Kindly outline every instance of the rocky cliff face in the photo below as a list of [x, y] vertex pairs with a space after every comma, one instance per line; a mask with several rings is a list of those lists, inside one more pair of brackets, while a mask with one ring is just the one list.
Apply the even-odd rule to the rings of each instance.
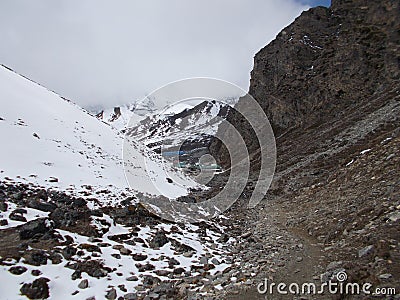
[[[298, 127], [305, 128], [327, 122], [332, 118], [344, 117], [347, 111], [363, 102], [367, 103], [370, 96], [381, 93], [399, 79], [400, 71], [400, 32], [399, 1], [384, 1], [362, 0], [351, 1], [343, 0], [333, 0], [331, 8], [317, 7], [304, 12], [290, 25], [279, 33], [274, 41], [262, 49], [255, 55], [249, 93], [256, 99], [265, 111], [277, 136], [291, 129]], [[220, 149], [219, 143], [215, 142], [212, 148], [215, 153], [220, 152], [221, 161], [226, 161], [226, 152]], [[246, 140], [251, 141], [251, 129], [240, 127]], [[232, 113], [229, 119], [234, 125], [240, 124], [240, 118]], [[255, 151], [256, 145], [250, 145], [250, 152]]]

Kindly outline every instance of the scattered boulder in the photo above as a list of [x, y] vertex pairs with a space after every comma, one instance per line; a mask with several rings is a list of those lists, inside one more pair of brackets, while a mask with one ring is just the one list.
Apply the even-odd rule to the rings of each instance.
[[246, 239], [250, 237], [251, 235], [252, 237], [252, 232], [250, 231], [247, 232], [241, 235], [242, 240], [243, 239]]
[[173, 273], [177, 275], [181, 274], [185, 271], [184, 268], [180, 267], [176, 268], [175, 268], [173, 272]]
[[48, 256], [46, 252], [42, 250], [33, 250], [31, 251], [26, 253], [24, 257], [25, 259], [25, 263], [36, 266], [45, 265], [47, 264], [47, 260]]
[[358, 255], [361, 258], [366, 256], [370, 254], [374, 251], [374, 246], [372, 245], [368, 245], [370, 246], [367, 246], [359, 250]]
[[172, 257], [171, 257], [168, 262], [169, 267], [172, 268], [176, 265], [179, 265], [180, 263], [179, 261]]
[[141, 264], [139, 263], [135, 265], [138, 269], [139, 273], [140, 272], [150, 271], [155, 269], [155, 266], [149, 263], [145, 264]]
[[150, 247], [154, 249], [155, 248], [159, 248], [163, 246], [167, 243], [169, 242], [169, 240], [167, 236], [166, 236], [164, 231], [158, 231], [150, 242], [149, 245]]
[[47, 218], [40, 218], [29, 222], [25, 224], [20, 227], [19, 235], [20, 239], [25, 240], [30, 239], [38, 235], [42, 235], [49, 231], [52, 228], [51, 223]]
[[89, 285], [88, 281], [87, 279], [83, 279], [79, 284], [78, 287], [81, 289], [86, 289]]
[[64, 247], [62, 251], [62, 255], [63, 255], [65, 259], [70, 260], [73, 255], [74, 257], [75, 253], [76, 255], [77, 249], [72, 246], [67, 246], [65, 247]]
[[112, 271], [111, 268], [104, 266], [101, 261], [97, 260], [85, 260], [67, 264], [66, 267], [67, 267], [76, 271], [80, 273], [85, 272], [91, 277], [100, 278], [107, 276], [108, 273]]
[[202, 264], [204, 265], [208, 264], [208, 258], [204, 256], [202, 256], [199, 261], [201, 265]]
[[147, 259], [147, 255], [143, 254], [136, 253], [132, 255], [132, 258], [136, 261], [143, 261]]
[[117, 297], [117, 293], [115, 289], [113, 288], [112, 288], [108, 291], [107, 292], [105, 298], [109, 300], [115, 300]]
[[58, 178], [54, 177], [50, 177], [48, 180], [48, 182], [54, 183], [59, 181]]
[[126, 300], [137, 300], [138, 298], [136, 293], [128, 293], [124, 295], [123, 299]]
[[39, 276], [43, 273], [39, 270], [37, 269], [33, 270], [32, 269], [31, 274], [34, 276]]
[[392, 274], [388, 273], [383, 274], [379, 275], [379, 279], [382, 280], [387, 280], [391, 278], [392, 278]]
[[84, 243], [79, 245], [79, 248], [84, 249], [87, 251], [92, 252], [97, 252], [102, 253], [102, 252], [99, 246], [92, 244], [91, 244]]
[[156, 270], [155, 273], [159, 276], [165, 276], [165, 277], [169, 275], [171, 272], [167, 270], [159, 269], [161, 270]]
[[138, 281], [138, 277], [133, 275], [134, 276], [127, 277], [126, 280], [129, 281]]
[[388, 217], [386, 218], [392, 222], [396, 222], [400, 220], [400, 211], [395, 211], [390, 213], [385, 217]]
[[117, 259], [121, 259], [121, 255], [118, 253], [114, 253], [112, 254], [111, 255], [111, 256]]
[[35, 280], [31, 283], [24, 283], [21, 288], [20, 290], [21, 294], [26, 296], [31, 299], [47, 299], [49, 296], [49, 289], [48, 282], [51, 281], [47, 278], [42, 277]]
[[26, 272], [27, 270], [27, 268], [23, 266], [14, 266], [9, 269], [9, 272], [15, 275], [20, 275]]
[[132, 251], [124, 247], [123, 247], [119, 249], [120, 253], [123, 255], [129, 255]]
[[8, 204], [4, 201], [0, 201], [0, 211], [4, 211], [3, 212], [7, 211], [8, 207]]
[[158, 278], [150, 275], [144, 275], [143, 278], [143, 285], [149, 287], [147, 286], [151, 286], [151, 287], [161, 282], [162, 281]]
[[59, 253], [52, 251], [49, 255], [49, 259], [51, 260], [53, 264], [59, 264], [61, 263], [63, 259], [61, 255]]
[[27, 221], [25, 217], [20, 213], [19, 212], [14, 210], [14, 211], [10, 213], [9, 218], [11, 220], [23, 222], [26, 222]]

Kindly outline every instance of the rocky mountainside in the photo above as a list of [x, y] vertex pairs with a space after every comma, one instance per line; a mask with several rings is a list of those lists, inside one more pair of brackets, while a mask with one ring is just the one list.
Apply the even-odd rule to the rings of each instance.
[[[265, 299], [256, 292], [256, 283], [268, 277], [274, 281], [322, 283], [340, 271], [347, 272], [349, 282], [371, 282], [375, 288], [381, 286], [400, 288], [400, 196], [399, 192], [400, 100], [400, 30], [399, 1], [355, 1], [333, 0], [331, 8], [317, 7], [305, 12], [279, 34], [276, 39], [257, 53], [254, 59], [254, 68], [251, 74], [250, 92], [267, 114], [275, 132], [278, 152], [277, 168], [272, 185], [265, 198], [254, 211], [236, 207], [230, 212], [236, 219], [242, 232], [254, 239], [238, 246], [237, 251], [245, 265], [257, 266], [258, 273], [247, 290], [238, 292], [233, 285], [227, 299]], [[239, 116], [233, 112], [227, 118], [242, 134], [250, 150], [254, 171], [241, 201], [245, 202], [256, 180], [260, 158], [252, 129]], [[214, 141], [209, 150], [223, 163], [227, 164], [228, 154], [218, 141]], [[222, 175], [214, 184], [218, 186], [224, 179]], [[280, 241], [273, 239], [278, 231]], [[237, 105], [245, 105], [244, 98]], [[265, 257], [259, 251], [266, 251]]]
[[179, 111], [175, 110], [162, 112], [161, 114], [151, 115], [140, 121], [136, 126], [128, 128], [128, 134], [135, 137], [136, 140], [145, 144], [153, 150], [160, 153], [162, 147], [164, 152], [168, 149], [183, 150], [192, 150], [197, 148], [206, 147], [209, 145], [212, 136], [217, 131], [219, 123], [226, 117], [230, 109], [230, 106], [218, 101], [203, 101], [194, 106], [180, 106], [185, 109]]
[[[333, 0], [331, 8], [317, 7], [304, 12], [294, 22], [279, 33], [276, 39], [259, 51], [254, 58], [254, 66], [251, 76], [249, 93], [257, 100], [266, 113], [277, 137], [294, 128], [306, 128], [340, 118], [344, 118], [347, 111], [363, 104], [367, 105], [373, 95], [377, 97], [392, 87], [399, 79], [400, 71], [399, 54], [400, 42], [399, 3], [395, 1], [355, 1]], [[239, 129], [250, 146], [250, 152], [256, 151], [257, 145], [251, 143], [251, 129], [241, 125], [240, 117], [233, 113], [227, 118]], [[226, 151], [220, 151], [220, 145], [216, 140], [213, 146], [214, 153], [220, 152], [221, 161], [227, 161]]]

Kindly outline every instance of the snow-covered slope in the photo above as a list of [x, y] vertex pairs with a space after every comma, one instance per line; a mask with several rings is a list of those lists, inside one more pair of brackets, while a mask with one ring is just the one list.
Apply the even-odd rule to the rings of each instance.
[[168, 108], [159, 114], [150, 116], [142, 120], [134, 127], [128, 128], [128, 134], [132, 136], [137, 140], [154, 150], [158, 150], [161, 146], [164, 150], [167, 148], [177, 147], [186, 143], [187, 147], [194, 148], [202, 146], [206, 146], [210, 137], [215, 134], [221, 121], [227, 116], [229, 106], [219, 101], [203, 101], [194, 106], [189, 106], [182, 102]]
[[[136, 124], [148, 117], [152, 117], [154, 119], [158, 114], [156, 113], [152, 104], [151, 105], [152, 101], [146, 98], [145, 100], [140, 100], [132, 102], [134, 103], [114, 107], [110, 108], [106, 108], [100, 111], [96, 111], [94, 114], [98, 119], [108, 124], [119, 131], [123, 131], [128, 125], [128, 123], [132, 124]], [[163, 112], [170, 114], [176, 114], [181, 112], [186, 109], [191, 109], [196, 105], [185, 103], [173, 107], [174, 111]]]
[[141, 120], [145, 117], [134, 112], [135, 108], [134, 104], [126, 104], [128, 105], [119, 106], [111, 108], [107, 108], [95, 113], [95, 117], [117, 130], [122, 131], [127, 125], [132, 118], [134, 118], [135, 122], [139, 122]]
[[[49, 299], [115, 299], [119, 297], [130, 299], [143, 298], [154, 290], [159, 294], [168, 293], [175, 299], [181, 287], [171, 288], [183, 278], [191, 278], [185, 288], [199, 294], [203, 293], [208, 279], [204, 281], [195, 279], [204, 276], [221, 276], [225, 269], [232, 266], [232, 260], [227, 259], [226, 245], [234, 241], [224, 234], [225, 226], [204, 222], [198, 226], [187, 224], [167, 224], [147, 211], [138, 201], [144, 197], [139, 192], [152, 195], [162, 194], [173, 197], [185, 194], [188, 187], [198, 186], [192, 181], [170, 169], [166, 180], [161, 158], [146, 146], [133, 143], [126, 164], [132, 165], [124, 174], [121, 158], [123, 135], [120, 131], [90, 115], [85, 111], [54, 93], [4, 67], [0, 67], [0, 135], [1, 139], [0, 152], [0, 244], [7, 247], [0, 247], [0, 271], [2, 299], [50, 298]], [[131, 187], [136, 189], [127, 191], [125, 175], [130, 178]], [[206, 288], [220, 290], [221, 284]], [[149, 172], [156, 184], [149, 179]], [[11, 237], [12, 243], [7, 242]]]
[[[88, 185], [96, 189], [106, 189], [112, 191], [116, 195], [127, 188], [121, 158], [123, 137], [113, 128], [91, 116], [87, 112], [70, 102], [64, 100], [58, 95], [2, 66], [0, 66], [0, 102], [2, 108], [0, 112], [0, 135], [2, 139], [2, 144], [0, 148], [0, 180], [11, 179], [15, 181], [33, 183], [40, 186], [56, 188], [76, 192]], [[145, 159], [147, 154], [144, 150], [135, 149], [133, 154], [134, 160], [130, 162], [136, 167], [130, 169], [131, 177], [135, 179], [133, 189], [140, 192], [156, 195], [161, 194], [153, 185], [147, 174]], [[160, 185], [165, 184], [170, 197], [186, 194], [186, 187], [193, 186], [195, 182], [176, 177], [183, 186], [177, 186], [173, 183], [168, 183], [164, 177], [162, 167], [159, 163], [152, 163], [152, 172]]]

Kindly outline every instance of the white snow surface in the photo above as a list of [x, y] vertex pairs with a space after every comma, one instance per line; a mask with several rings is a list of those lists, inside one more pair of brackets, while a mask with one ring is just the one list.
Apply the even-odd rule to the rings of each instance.
[[[128, 189], [121, 160], [122, 152], [123, 136], [117, 130], [93, 117], [76, 105], [62, 98], [55, 93], [25, 78], [2, 66], [0, 66], [0, 102], [2, 108], [0, 112], [0, 135], [2, 139], [2, 144], [0, 148], [0, 180], [11, 180], [19, 182], [28, 182], [36, 185], [64, 190], [69, 190], [73, 193], [81, 190], [83, 185], [90, 185], [96, 190], [108, 189], [116, 195]], [[131, 177], [135, 178], [130, 187], [135, 191], [153, 195], [163, 194], [169, 197], [176, 197], [187, 193], [187, 188], [196, 186], [196, 183], [177, 174], [167, 174], [181, 184], [168, 183], [164, 177], [163, 166], [159, 163], [151, 163], [152, 176], [156, 177], [157, 185], [164, 185], [162, 191], [154, 187], [148, 173], [145, 160], [153, 156], [142, 150], [134, 149], [133, 159], [129, 162], [135, 166], [129, 170]]]

